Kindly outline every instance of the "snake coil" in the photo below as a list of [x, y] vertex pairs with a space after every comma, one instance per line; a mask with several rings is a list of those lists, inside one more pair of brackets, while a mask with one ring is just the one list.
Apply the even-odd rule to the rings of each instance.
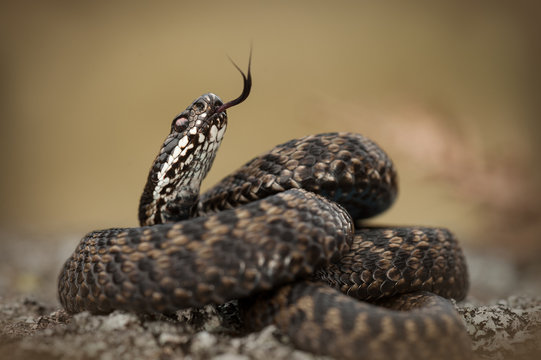
[[244, 80], [244, 90], [238, 98], [224, 104], [214, 93], [203, 94], [172, 121], [171, 130], [152, 166], [140, 202], [138, 228], [116, 228], [91, 232], [84, 237], [61, 271], [58, 284], [60, 301], [68, 312], [75, 313], [87, 310], [95, 314], [104, 314], [117, 309], [136, 312], [171, 312], [182, 308], [224, 303], [238, 298], [247, 326], [256, 330], [272, 322], [290, 337], [296, 347], [316, 353], [351, 359], [462, 359], [470, 357], [470, 345], [460, 320], [448, 298], [461, 299], [466, 295], [468, 280], [465, 259], [453, 235], [445, 229], [420, 227], [353, 227], [363, 219], [380, 213], [392, 205], [397, 193], [396, 171], [389, 157], [372, 141], [358, 134], [346, 133], [319, 134], [289, 141], [255, 158], [200, 196], [200, 185], [211, 166], [227, 125], [226, 109], [245, 101], [251, 90], [251, 75], [249, 67], [246, 75], [240, 70]]

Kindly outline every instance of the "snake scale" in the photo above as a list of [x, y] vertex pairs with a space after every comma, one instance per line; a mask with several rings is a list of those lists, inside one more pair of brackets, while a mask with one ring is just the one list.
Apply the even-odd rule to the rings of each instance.
[[91, 232], [84, 237], [61, 271], [58, 287], [61, 304], [70, 314], [88, 310], [95, 314], [105, 314], [117, 309], [141, 313], [170, 312], [183, 308], [225, 303], [237, 298], [247, 328], [256, 330], [272, 322], [288, 336], [296, 347], [315, 353], [350, 359], [462, 359], [471, 357], [469, 340], [452, 305], [446, 298], [463, 299], [467, 293], [468, 279], [464, 256], [452, 234], [445, 229], [420, 227], [364, 227], [361, 220], [384, 211], [393, 203], [397, 193], [397, 176], [392, 161], [374, 142], [356, 133], [327, 133], [291, 140], [252, 160], [200, 196], [200, 184], [211, 166], [227, 125], [226, 109], [245, 101], [251, 90], [250, 67], [246, 75], [237, 67], [244, 79], [244, 90], [238, 98], [225, 104], [213, 93], [203, 94], [173, 120], [170, 132], [152, 166], [140, 203], [138, 228], [117, 228]]

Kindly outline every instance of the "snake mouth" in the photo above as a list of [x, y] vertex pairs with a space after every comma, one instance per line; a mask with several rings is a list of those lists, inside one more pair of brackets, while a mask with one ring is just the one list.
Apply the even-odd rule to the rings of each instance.
[[216, 111], [202, 121], [203, 126], [201, 132], [202, 132], [207, 134], [213, 130], [211, 130], [213, 126], [217, 126], [218, 130], [225, 126], [226, 126], [228, 117], [227, 118], [227, 114], [225, 111], [219, 112]]

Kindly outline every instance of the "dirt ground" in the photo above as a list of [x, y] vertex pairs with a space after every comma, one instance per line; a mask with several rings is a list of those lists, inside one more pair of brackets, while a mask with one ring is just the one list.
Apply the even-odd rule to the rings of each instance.
[[[20, 238], [11, 242], [1, 256], [0, 289], [4, 295], [0, 298], [0, 358], [11, 359], [246, 359], [321, 359], [325, 358], [294, 349], [287, 338], [272, 325], [256, 333], [243, 333], [235, 316], [235, 303], [218, 309], [211, 307], [179, 311], [175, 318], [139, 316], [116, 311], [106, 316], [93, 316], [87, 313], [70, 316], [61, 309], [56, 299], [56, 275], [63, 258], [71, 249], [73, 239], [58, 240], [55, 247], [46, 242]], [[538, 359], [541, 352], [541, 288], [538, 277], [541, 268], [539, 264], [520, 266], [498, 256], [467, 252], [471, 276], [470, 296], [457, 306], [472, 340], [476, 356], [480, 359]], [[29, 252], [37, 262], [30, 260]]]

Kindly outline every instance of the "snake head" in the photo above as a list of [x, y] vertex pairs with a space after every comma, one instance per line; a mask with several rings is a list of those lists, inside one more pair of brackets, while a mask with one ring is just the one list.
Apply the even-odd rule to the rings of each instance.
[[241, 73], [244, 81], [244, 89], [239, 97], [224, 104], [218, 96], [212, 93], [208, 93], [201, 96], [194, 101], [181, 113], [173, 119], [170, 133], [165, 140], [160, 151], [153, 164], [139, 205], [139, 218], [141, 225], [149, 225], [182, 220], [195, 215], [201, 182], [208, 172], [214, 160], [218, 148], [224, 135], [227, 124], [227, 118], [226, 109], [241, 103], [248, 97], [251, 89], [250, 66], [246, 75], [234, 64]]
[[190, 106], [173, 120], [171, 127], [171, 134], [178, 134], [187, 133], [192, 135], [204, 133], [204, 129], [213, 133], [212, 126], [216, 126], [218, 131], [226, 126], [227, 118], [226, 109], [241, 103], [249, 96], [251, 89], [252, 82], [251, 75], [251, 53], [246, 75], [231, 59], [233, 64], [243, 77], [243, 90], [240, 96], [224, 104], [218, 96], [212, 93], [205, 94], [196, 99]]
[[212, 93], [207, 93], [198, 98], [181, 113], [174, 118], [171, 125], [171, 135], [178, 137], [194, 135], [205, 134], [206, 136], [214, 125], [218, 130], [226, 126], [227, 120], [227, 115], [225, 111], [217, 111], [224, 105], [219, 97]]

